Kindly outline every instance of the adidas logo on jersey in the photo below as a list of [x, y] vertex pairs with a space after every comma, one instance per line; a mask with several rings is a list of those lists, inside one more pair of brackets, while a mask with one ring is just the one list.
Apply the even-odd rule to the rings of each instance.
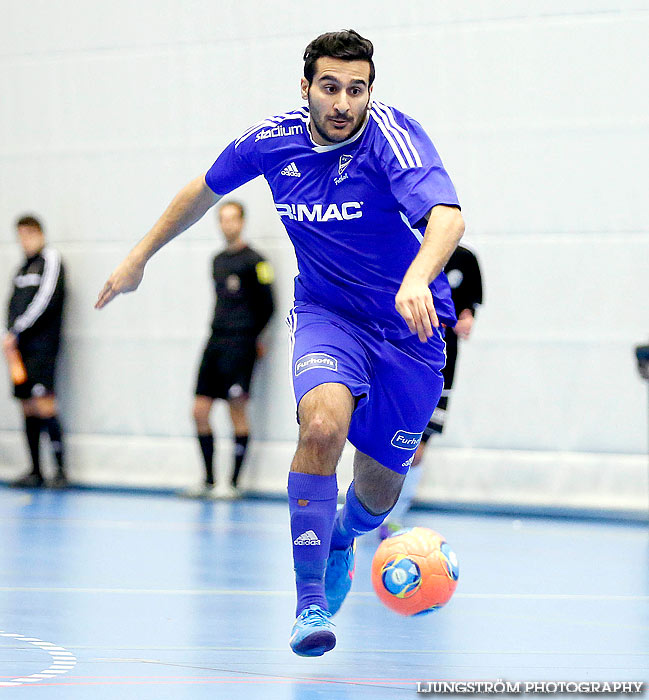
[[291, 163], [281, 170], [280, 174], [292, 177], [301, 177], [301, 174], [294, 162]]
[[308, 530], [303, 533], [297, 537], [294, 541], [294, 545], [304, 545], [313, 546], [321, 544], [321, 540], [317, 536], [313, 530]]

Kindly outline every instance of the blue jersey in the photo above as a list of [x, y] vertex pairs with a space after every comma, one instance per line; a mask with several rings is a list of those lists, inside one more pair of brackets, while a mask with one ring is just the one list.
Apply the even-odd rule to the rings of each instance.
[[[453, 185], [432, 143], [418, 122], [393, 108], [374, 100], [363, 127], [354, 136], [344, 142], [329, 146], [318, 146], [312, 139], [308, 128], [309, 112], [307, 107], [267, 119], [252, 126], [226, 148], [206, 174], [206, 183], [216, 194], [223, 195], [262, 174], [270, 185], [276, 208], [295, 248], [299, 273], [295, 281], [295, 301], [316, 304], [354, 321], [378, 328], [385, 338], [401, 338], [410, 335], [407, 324], [395, 309], [395, 297], [408, 267], [418, 252], [426, 226], [425, 215], [436, 205], [460, 206]], [[455, 326], [456, 318], [447, 280], [443, 272], [430, 285], [437, 314], [442, 323]]]

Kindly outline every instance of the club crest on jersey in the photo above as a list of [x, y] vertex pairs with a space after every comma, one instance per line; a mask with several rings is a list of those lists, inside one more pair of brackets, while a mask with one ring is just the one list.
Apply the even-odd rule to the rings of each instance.
[[416, 450], [422, 437], [422, 433], [415, 433], [402, 430], [398, 430], [393, 437], [391, 441], [392, 446], [400, 449], [409, 450]]
[[296, 377], [306, 371], [313, 369], [326, 369], [337, 372], [338, 370], [338, 363], [337, 359], [325, 353], [309, 353], [299, 358], [295, 363], [295, 367], [294, 372]]
[[338, 172], [341, 176], [351, 161], [354, 156], [342, 154], [339, 159], [339, 165]]
[[339, 161], [338, 171], [339, 177], [334, 178], [334, 183], [338, 185], [345, 180], [349, 178], [349, 175], [345, 171], [347, 167], [352, 160], [353, 156], [345, 154], [340, 156]]
[[291, 220], [297, 221], [326, 222], [332, 220], [336, 220], [340, 221], [354, 219], [362, 217], [362, 208], [363, 202], [344, 202], [339, 205], [334, 203], [330, 204], [322, 204], [320, 203], [311, 205], [305, 204], [276, 204], [276, 209], [281, 217], [287, 217]]

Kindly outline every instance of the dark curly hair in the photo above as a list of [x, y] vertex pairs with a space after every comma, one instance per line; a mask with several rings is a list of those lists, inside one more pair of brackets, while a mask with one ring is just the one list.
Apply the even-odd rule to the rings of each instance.
[[308, 44], [304, 53], [304, 76], [311, 85], [315, 71], [315, 65], [318, 58], [323, 57], [331, 57], [349, 61], [358, 60], [368, 61], [370, 66], [369, 85], [373, 83], [375, 75], [375, 70], [372, 58], [374, 49], [371, 41], [364, 38], [353, 29], [322, 34]]

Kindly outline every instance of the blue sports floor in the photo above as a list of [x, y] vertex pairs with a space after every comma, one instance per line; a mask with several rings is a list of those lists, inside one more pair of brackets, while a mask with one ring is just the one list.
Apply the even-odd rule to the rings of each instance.
[[416, 680], [464, 679], [551, 680], [649, 680], [649, 553], [647, 529], [637, 525], [412, 512], [411, 522], [442, 531], [459, 556], [461, 570], [458, 591], [445, 609], [423, 618], [405, 619], [381, 607], [371, 590], [369, 566], [377, 542], [372, 534], [360, 542], [354, 590], [336, 618], [338, 646], [318, 660], [295, 657], [287, 646], [295, 609], [287, 507], [282, 503], [256, 500], [210, 504], [173, 498], [87, 491], [23, 492], [0, 488], [0, 696], [75, 699], [246, 698], [309, 700], [316, 698], [416, 698]]

